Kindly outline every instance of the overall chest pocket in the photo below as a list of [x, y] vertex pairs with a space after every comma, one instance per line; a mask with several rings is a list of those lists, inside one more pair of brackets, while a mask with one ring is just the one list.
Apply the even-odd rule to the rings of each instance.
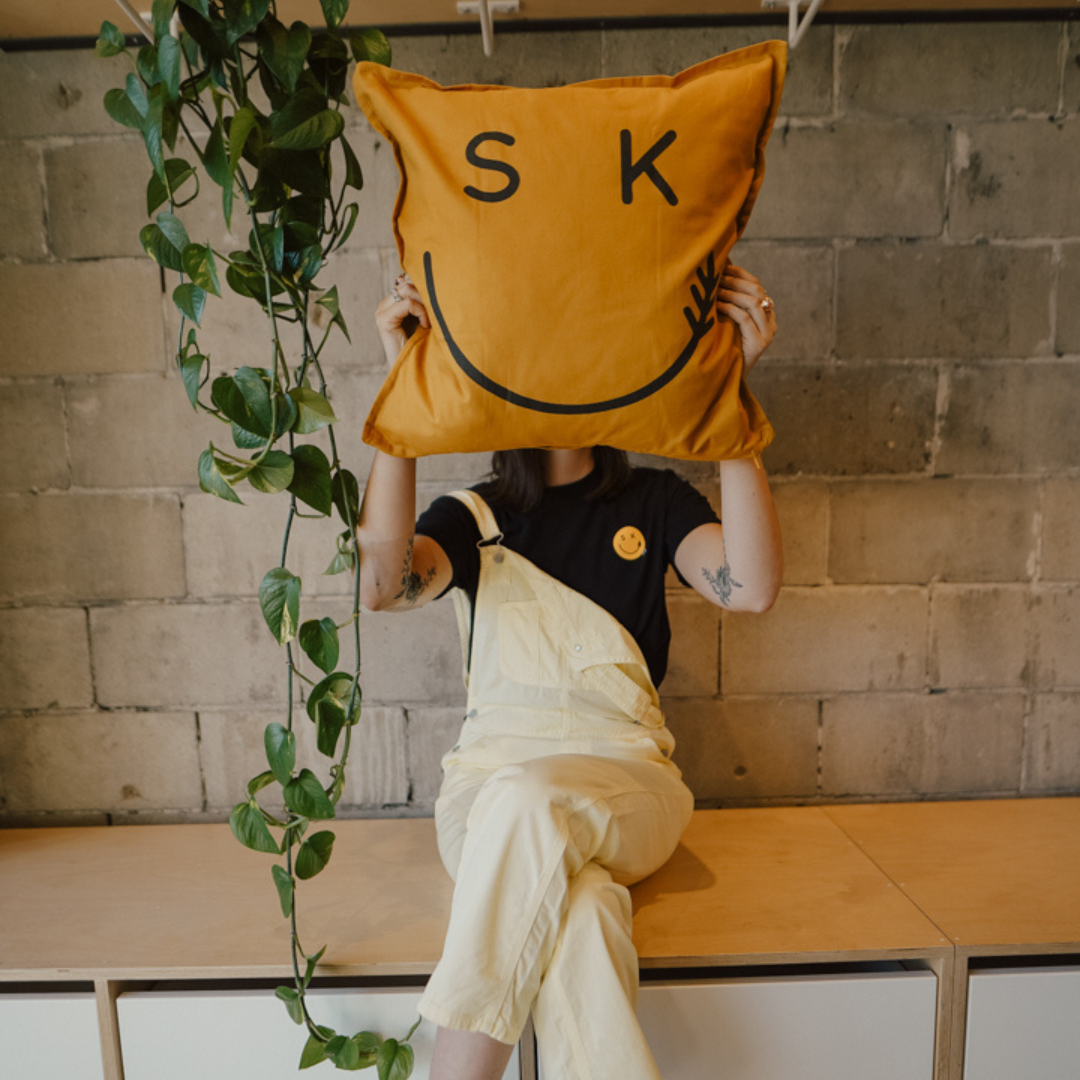
[[536, 600], [502, 602], [498, 607], [498, 641], [500, 670], [505, 677], [526, 685], [551, 687], [560, 685], [560, 657], [558, 645], [543, 619], [542, 604]]

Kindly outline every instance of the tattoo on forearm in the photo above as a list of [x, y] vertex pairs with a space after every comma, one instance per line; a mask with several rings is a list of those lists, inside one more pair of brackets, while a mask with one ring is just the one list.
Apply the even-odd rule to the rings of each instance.
[[702, 572], [712, 589], [718, 596], [722, 605], [727, 606], [731, 598], [733, 588], [739, 588], [743, 586], [733, 578], [727, 559], [725, 557], [725, 564], [714, 573], [703, 567]]
[[435, 576], [435, 568], [431, 566], [423, 576], [412, 568], [413, 541], [409, 541], [403, 563], [400, 583], [402, 588], [392, 599], [397, 600], [404, 598], [407, 604], [415, 604]]

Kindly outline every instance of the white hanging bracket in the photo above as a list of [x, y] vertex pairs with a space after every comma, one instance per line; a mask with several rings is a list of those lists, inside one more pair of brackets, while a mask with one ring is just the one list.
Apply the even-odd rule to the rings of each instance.
[[485, 56], [492, 56], [494, 45], [494, 32], [493, 15], [515, 15], [520, 13], [520, 0], [459, 0], [456, 6], [459, 16], [479, 15]]
[[800, 5], [806, 0], [762, 0], [762, 8], [771, 9], [787, 6], [789, 11], [788, 40], [789, 48], [793, 50], [800, 42], [808, 29], [822, 4], [823, 0], [810, 0], [805, 16], [800, 22], [798, 13]]

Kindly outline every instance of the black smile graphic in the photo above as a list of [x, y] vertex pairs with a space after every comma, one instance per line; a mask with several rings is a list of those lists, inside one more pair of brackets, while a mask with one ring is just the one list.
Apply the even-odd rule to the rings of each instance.
[[544, 401], [516, 393], [487, 376], [471, 363], [454, 339], [437, 299], [431, 253], [424, 252], [425, 281], [432, 309], [454, 360], [465, 374], [484, 390], [512, 404], [540, 412], [559, 414], [587, 414], [612, 410], [636, 403], [658, 392], [679, 374], [694, 354], [703, 337], [715, 323], [711, 313], [719, 281], [713, 252], [697, 271], [699, 285], [690, 284], [696, 312], [687, 306], [683, 310], [690, 328], [690, 339], [672, 364], [658, 377], [640, 388], [622, 396], [601, 401], [581, 404], [566, 404]]

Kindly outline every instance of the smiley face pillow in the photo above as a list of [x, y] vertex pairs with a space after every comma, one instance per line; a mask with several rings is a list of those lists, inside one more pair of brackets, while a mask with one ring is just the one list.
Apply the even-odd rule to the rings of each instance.
[[445, 88], [416, 75], [361, 62], [355, 76], [356, 97], [375, 129], [392, 143], [402, 177], [393, 222], [400, 260], [424, 299], [433, 327], [413, 333], [391, 371], [364, 427], [365, 441], [395, 456], [535, 447], [605, 446], [691, 460], [749, 456], [769, 444], [773, 430], [743, 381], [738, 329], [714, 310], [718, 284], [729, 251], [745, 227], [764, 175], [764, 148], [776, 115], [785, 72], [786, 45], [770, 41], [708, 60], [675, 76], [607, 79], [542, 90], [470, 85]]

